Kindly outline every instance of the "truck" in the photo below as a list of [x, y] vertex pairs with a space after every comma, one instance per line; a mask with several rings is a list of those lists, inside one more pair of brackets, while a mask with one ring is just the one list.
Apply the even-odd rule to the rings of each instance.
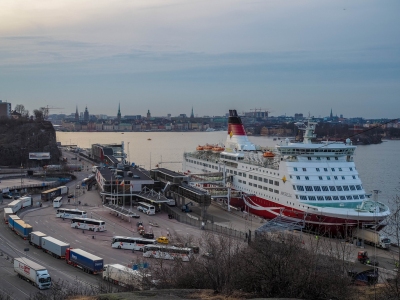
[[14, 231], [15, 223], [16, 220], [20, 220], [20, 219], [17, 215], [13, 214], [11, 215], [9, 215], [8, 221], [8, 225], [10, 229]]
[[29, 236], [28, 241], [29, 239], [29, 244], [37, 248], [42, 248], [41, 243], [41, 239], [47, 236], [47, 235], [39, 231], [34, 231], [30, 233]]
[[21, 208], [29, 207], [32, 206], [32, 197], [28, 196], [25, 196], [18, 199], [19, 200], [21, 204]]
[[366, 244], [370, 244], [379, 247], [383, 249], [389, 249], [391, 241], [390, 240], [387, 236], [382, 233], [369, 229], [365, 229], [355, 228], [355, 230], [353, 230], [353, 238], [362, 239]]
[[42, 192], [41, 195], [41, 200], [44, 201], [48, 201], [60, 196], [67, 194], [68, 194], [68, 187], [66, 186], [58, 186], [60, 187], [53, 188]]
[[60, 259], [61, 258], [65, 258], [66, 254], [65, 254], [67, 249], [70, 248], [70, 244], [60, 241], [52, 237], [48, 236], [46, 237], [42, 237], [41, 240], [41, 248], [42, 248], [44, 252], [51, 254], [52, 256]]
[[147, 280], [151, 275], [145, 274], [140, 271], [129, 268], [120, 264], [105, 264], [102, 275], [103, 276], [103, 280], [108, 281], [121, 286], [127, 287], [131, 287], [136, 289], [143, 290], [151, 283]]
[[14, 226], [14, 230], [16, 234], [20, 236], [24, 239], [26, 240], [29, 236], [33, 229], [32, 226], [26, 223], [23, 220], [19, 219], [21, 220], [15, 220]]
[[82, 269], [85, 273], [97, 274], [103, 271], [103, 258], [98, 257], [83, 250], [79, 249], [68, 248], [66, 249], [65, 258], [66, 262], [71, 265]]
[[8, 223], [9, 215], [13, 215], [14, 213], [11, 208], [7, 207], [5, 208], [4, 209], [4, 220], [7, 225]]
[[46, 268], [26, 258], [20, 257], [22, 258], [14, 258], [14, 270], [18, 275], [18, 277], [27, 281], [40, 289], [49, 289], [52, 284], [51, 278]]
[[8, 207], [12, 209], [13, 213], [14, 213], [18, 212], [22, 207], [21, 202], [18, 198], [18, 200], [15, 200], [9, 203], [7, 206]]

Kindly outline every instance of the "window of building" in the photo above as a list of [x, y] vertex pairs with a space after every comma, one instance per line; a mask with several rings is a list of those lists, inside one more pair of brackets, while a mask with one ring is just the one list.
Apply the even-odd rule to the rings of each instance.
[[262, 185], [258, 185], [258, 188], [261, 189], [262, 189]]
[[305, 190], [311, 192], [309, 191], [313, 191], [313, 190], [312, 186], [305, 186]]
[[300, 180], [300, 176], [296, 176], [296, 179], [299, 180]]
[[338, 168], [339, 171], [342, 171], [342, 168]]
[[312, 201], [315, 201], [316, 199], [316, 197], [314, 196], [309, 196], [308, 199]]
[[357, 195], [353, 195], [353, 199], [358, 200], [359, 198], [359, 196]]
[[316, 168], [316, 171], [319, 172], [321, 170], [318, 168]]
[[337, 187], [337, 191], [342, 191], [342, 186], [337, 186], [336, 189]]
[[328, 191], [328, 189], [329, 191], [328, 186], [322, 186], [322, 191]]
[[243, 177], [247, 178], [245, 177], [247, 176], [246, 173], [243, 173]]
[[349, 171], [353, 171], [353, 168], [352, 167], [348, 168], [351, 170]]
[[342, 176], [342, 180], [345, 180], [345, 176]]
[[346, 196], [347, 201], [348, 200], [352, 200], [353, 199], [351, 195], [347, 195], [349, 196]]
[[268, 183], [268, 179], [266, 178], [264, 178], [264, 182], [267, 183]]
[[274, 185], [277, 186], [279, 186], [279, 181], [274, 181]]
[[264, 190], [268, 190], [268, 188], [264, 186], [263, 189]]
[[362, 190], [361, 185], [356, 185], [356, 189], [359, 190], [361, 190], [361, 188]]
[[327, 180], [331, 180], [330, 176], [327, 176]]
[[336, 190], [335, 186], [329, 186], [329, 190], [332, 191], [336, 191]]
[[300, 191], [304, 191], [304, 187], [299, 185], [297, 185], [297, 190]]
[[303, 171], [306, 171], [306, 168], [302, 168]]
[[359, 195], [360, 200], [361, 199], [364, 199], [366, 197], [363, 195]]
[[318, 157], [315, 159], [320, 160], [321, 160], [321, 157]]
[[336, 176], [334, 176], [334, 180], [338, 180], [338, 177]]
[[307, 197], [305, 196], [300, 196], [300, 200], [307, 200]]
[[355, 187], [356, 186], [351, 185], [350, 188], [351, 192], [352, 191], [356, 190]]
[[346, 197], [344, 196], [340, 196], [340, 200], [346, 200]]
[[326, 168], [324, 168], [324, 171], [327, 172], [329, 170]]
[[337, 196], [333, 196], [333, 200], [339, 200], [339, 197]]
[[356, 176], [353, 175], [352, 178], [355, 179], [356, 179]]
[[279, 194], [279, 190], [274, 190], [274, 193]]
[[246, 181], [243, 181], [244, 184], [246, 184]]
[[271, 188], [267, 189], [270, 191], [268, 192], [273, 192], [273, 189]]
[[294, 184], [293, 186], [292, 184], [293, 190], [296, 190], [296, 186]]
[[269, 184], [273, 185], [271, 184], [273, 184], [273, 180], [270, 179], [269, 182]]
[[253, 175], [249, 175], [249, 179], [253, 179]]
[[335, 168], [331, 168], [331, 171], [335, 172]]
[[254, 185], [250, 182], [249, 181], [249, 186], [253, 186]]
[[331, 201], [332, 199], [332, 197], [330, 196], [325, 196], [325, 200]]
[[311, 160], [311, 157], [307, 157], [308, 160]]
[[298, 171], [297, 167], [294, 167], [294, 171]]
[[338, 157], [335, 157], [335, 160], [338, 160]]
[[305, 176], [305, 179], [308, 180], [309, 180], [309, 176]]
[[263, 179], [262, 177], [258, 177], [258, 181], [261, 181], [262, 183]]
[[314, 186], [314, 191], [321, 191], [321, 190], [320, 186]]
[[349, 187], [347, 186], [343, 186], [343, 190], [345, 191], [349, 191]]

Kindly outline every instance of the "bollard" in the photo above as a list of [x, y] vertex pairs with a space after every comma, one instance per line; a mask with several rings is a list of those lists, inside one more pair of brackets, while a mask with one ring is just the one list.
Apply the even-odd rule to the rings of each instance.
[[95, 239], [95, 236], [93, 234], [92, 239]]

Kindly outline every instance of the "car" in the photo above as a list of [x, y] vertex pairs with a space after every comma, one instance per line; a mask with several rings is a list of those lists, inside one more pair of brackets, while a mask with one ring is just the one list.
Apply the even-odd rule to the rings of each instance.
[[214, 257], [214, 255], [210, 252], [206, 252], [202, 254], [203, 257], [209, 259], [213, 259]]
[[167, 237], [161, 236], [162, 237], [158, 237], [156, 241], [158, 242], [156, 243], [167, 244], [169, 243], [169, 239]]
[[9, 194], [3, 194], [3, 198], [8, 199], [13, 199], [13, 197]]
[[133, 218], [140, 218], [140, 215], [136, 214], [137, 213], [132, 213], [130, 216]]
[[81, 187], [82, 186], [78, 185], [77, 184], [76, 189], [80, 189]]
[[68, 194], [67, 198], [68, 197], [69, 198], [73, 198], [75, 196], [72, 194]]

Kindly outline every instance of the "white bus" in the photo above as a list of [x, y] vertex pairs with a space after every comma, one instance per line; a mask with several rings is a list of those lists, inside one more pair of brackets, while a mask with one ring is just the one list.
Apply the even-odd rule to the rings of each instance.
[[138, 205], [137, 210], [147, 214], [150, 215], [154, 215], [155, 213], [155, 206], [151, 204], [143, 202], [139, 202]]
[[114, 236], [111, 244], [112, 248], [123, 249], [128, 249], [134, 251], [143, 251], [145, 245], [155, 245], [157, 240], [134, 237]]
[[193, 254], [193, 250], [190, 248], [182, 248], [171, 246], [162, 246], [152, 245], [148, 245], [144, 247], [143, 254], [144, 257], [151, 257], [156, 258], [173, 260], [176, 259], [180, 259], [183, 261], [189, 261]]
[[87, 217], [87, 215], [86, 211], [82, 211], [77, 209], [69, 209], [59, 208], [61, 209], [57, 209], [56, 217], [62, 218], [66, 218], [71, 219], [78, 217], [85, 218]]
[[61, 207], [62, 203], [62, 197], [56, 197], [53, 201], [53, 206], [54, 208], [58, 208]]
[[71, 227], [77, 229], [82, 229], [92, 231], [106, 231], [105, 222], [106, 221], [87, 218], [73, 218], [71, 221]]

